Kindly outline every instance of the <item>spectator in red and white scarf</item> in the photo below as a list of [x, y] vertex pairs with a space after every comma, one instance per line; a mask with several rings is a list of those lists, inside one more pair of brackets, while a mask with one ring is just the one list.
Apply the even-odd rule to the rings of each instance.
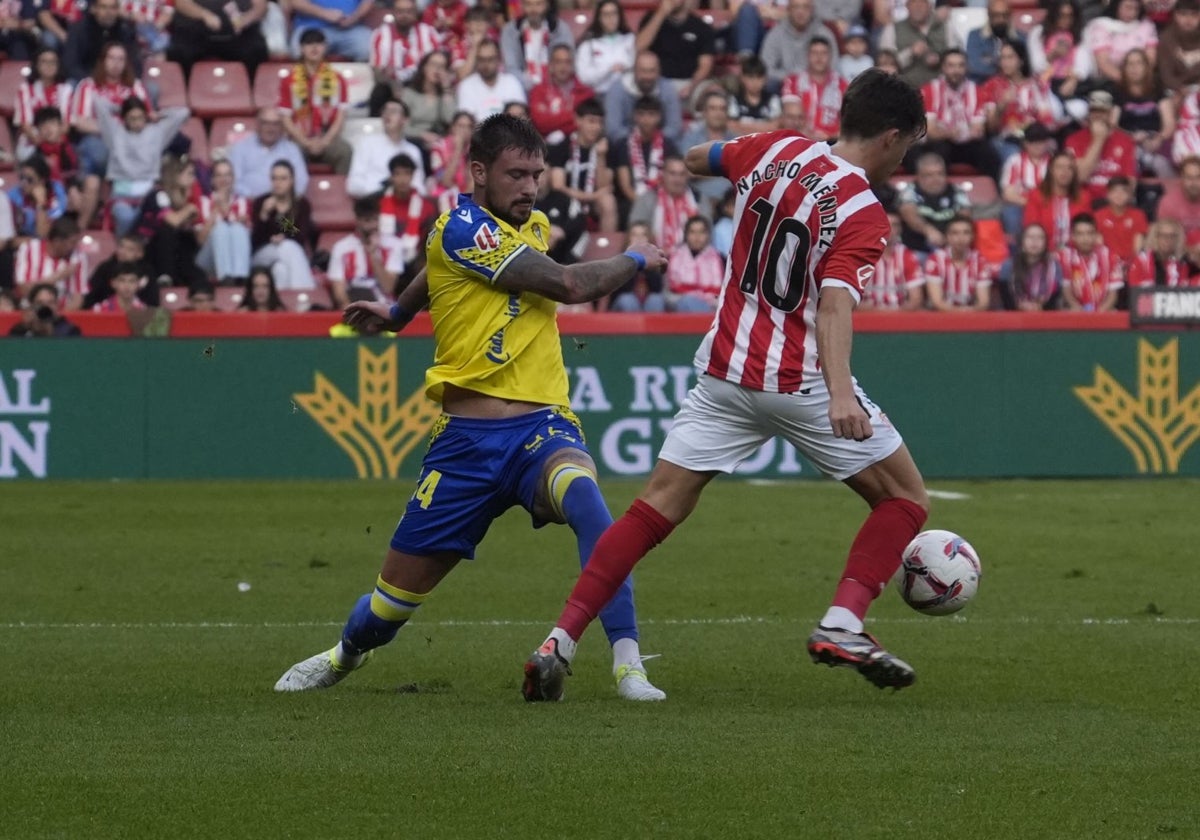
[[675, 312], [715, 312], [725, 275], [725, 260], [711, 244], [711, 226], [709, 220], [702, 216], [694, 216], [686, 219], [684, 240], [670, 252], [666, 278], [668, 290], [668, 309]]
[[946, 49], [942, 54], [940, 75], [923, 86], [922, 91], [925, 100], [928, 125], [927, 141], [909, 154], [912, 161], [923, 151], [937, 151], [948, 163], [968, 164], [994, 179], [999, 175], [1000, 157], [986, 137], [986, 116], [983, 97], [975, 83], [966, 78], [967, 65], [965, 53], [958, 49]]
[[833, 54], [831, 42], [820, 36], [812, 38], [808, 45], [808, 61], [806, 69], [784, 79], [781, 98], [784, 113], [794, 113], [803, 134], [813, 140], [826, 141], [837, 137], [840, 129], [840, 115], [842, 100], [848, 85], [847, 81], [832, 68]]
[[634, 130], [628, 137], [616, 142], [609, 136], [609, 165], [616, 174], [617, 198], [623, 214], [640, 196], [656, 191], [660, 184], [664, 162], [667, 157], [678, 157], [679, 153], [674, 143], [662, 131], [662, 106], [658, 99], [648, 96], [638, 100], [634, 112]]
[[888, 241], [860, 302], [858, 308], [897, 311], [911, 311], [920, 309], [924, 301], [925, 276], [919, 255], [901, 242], [902, 226], [901, 218], [897, 212], [889, 212], [888, 217], [891, 229]]
[[548, 79], [548, 68], [552, 50], [560, 45], [572, 49], [572, 61], [575, 42], [570, 28], [559, 20], [553, 0], [521, 0], [522, 16], [508, 22], [501, 31], [500, 44], [503, 63], [507, 71], [517, 76], [528, 91]]
[[1118, 262], [1101, 240], [1094, 217], [1089, 213], [1083, 213], [1074, 217], [1071, 224], [1071, 243], [1059, 252], [1059, 261], [1063, 268], [1064, 282], [1063, 291], [1068, 310], [1109, 311], [1115, 308], [1119, 291], [1123, 285]]
[[925, 266], [926, 286], [931, 307], [939, 311], [986, 310], [990, 303], [990, 287], [992, 283], [992, 270], [975, 246], [975, 228], [972, 219], [959, 217], [951, 221], [946, 230], [946, 248], [935, 251], [928, 259]]
[[1022, 140], [1021, 151], [1007, 159], [1002, 169], [999, 184], [1003, 204], [1000, 217], [1006, 234], [1015, 240], [1022, 228], [1024, 210], [1031, 192], [1036, 190], [1045, 178], [1050, 159], [1051, 143], [1053, 136], [1047, 127], [1039, 123], [1034, 123], [1025, 130]]
[[414, 73], [423, 56], [442, 48], [445, 42], [444, 36], [431, 26], [418, 20], [418, 12], [415, 0], [392, 0], [392, 22], [385, 22], [373, 30], [371, 37], [370, 62], [377, 84], [386, 85], [407, 83]]
[[389, 160], [390, 178], [387, 187], [380, 200], [380, 213], [379, 230], [382, 235], [394, 236], [400, 241], [400, 253], [409, 273], [414, 275], [425, 263], [425, 238], [436, 220], [438, 213], [436, 205], [417, 190], [415, 180], [417, 163], [407, 155], [401, 154]]
[[1140, 252], [1131, 262], [1127, 271], [1127, 286], [1132, 287], [1172, 287], [1200, 285], [1200, 276], [1190, 278], [1190, 269], [1185, 254], [1185, 237], [1182, 225], [1173, 219], [1160, 219], [1151, 226], [1147, 237], [1148, 247]]
[[56, 107], [64, 118], [69, 113], [73, 87], [70, 82], [66, 82], [61, 67], [61, 62], [56, 50], [44, 47], [36, 55], [31, 75], [22, 82], [18, 90], [13, 115], [13, 123], [20, 133], [16, 152], [18, 159], [23, 159], [30, 154], [37, 143], [35, 117], [38, 110], [45, 107]]
[[567, 45], [559, 45], [552, 48], [547, 78], [530, 91], [529, 101], [530, 117], [537, 128], [550, 145], [561, 142], [575, 129], [575, 109], [581, 103], [594, 97], [594, 91], [576, 79], [574, 53]]
[[630, 210], [629, 223], [646, 222], [651, 225], [655, 243], [663, 250], [669, 252], [683, 241], [687, 220], [699, 213], [699, 206], [696, 198], [689, 184], [689, 174], [683, 159], [677, 156], [669, 156], [664, 160], [661, 182], [656, 190], [642, 194]]

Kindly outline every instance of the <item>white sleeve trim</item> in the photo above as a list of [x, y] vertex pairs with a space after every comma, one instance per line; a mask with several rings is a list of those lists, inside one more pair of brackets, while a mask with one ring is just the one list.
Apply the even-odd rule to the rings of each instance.
[[843, 288], [849, 291], [852, 295], [856, 304], [860, 302], [862, 297], [862, 293], [858, 289], [848, 282], [832, 278], [826, 278], [821, 281], [821, 289], [831, 286]]

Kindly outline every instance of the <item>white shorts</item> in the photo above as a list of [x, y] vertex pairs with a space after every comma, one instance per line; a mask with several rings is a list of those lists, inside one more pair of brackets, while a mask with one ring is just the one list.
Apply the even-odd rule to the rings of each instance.
[[874, 434], [864, 442], [835, 437], [828, 415], [829, 395], [823, 379], [803, 392], [785, 394], [750, 390], [703, 373], [683, 402], [658, 457], [691, 471], [731, 473], [771, 438], [778, 435], [788, 441], [821, 472], [841, 482], [896, 452], [904, 441], [884, 413], [854, 383], [855, 394], [867, 412]]

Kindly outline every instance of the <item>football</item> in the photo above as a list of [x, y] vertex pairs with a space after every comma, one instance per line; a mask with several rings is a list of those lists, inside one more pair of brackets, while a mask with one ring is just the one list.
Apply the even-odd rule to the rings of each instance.
[[977, 593], [981, 571], [979, 556], [973, 547], [959, 535], [945, 530], [929, 530], [918, 534], [903, 552], [901, 564], [893, 579], [904, 601], [915, 610], [924, 614], [937, 616], [951, 614], [963, 608]]

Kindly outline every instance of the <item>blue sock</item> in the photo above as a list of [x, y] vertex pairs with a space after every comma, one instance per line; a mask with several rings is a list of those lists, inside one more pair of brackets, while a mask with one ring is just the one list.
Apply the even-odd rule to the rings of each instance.
[[[572, 464], [562, 464], [553, 471], [549, 480], [551, 495], [567, 523], [577, 537], [581, 567], [586, 565], [600, 537], [613, 521], [592, 473], [585, 468]], [[627, 577], [611, 600], [598, 615], [610, 643], [626, 638], [636, 641], [638, 637], [636, 614], [634, 606], [632, 577]]]
[[429, 594], [412, 593], [387, 584], [379, 577], [374, 592], [362, 596], [357, 602], [343, 630], [342, 643], [345, 652], [351, 655], [357, 655], [389, 643]]

